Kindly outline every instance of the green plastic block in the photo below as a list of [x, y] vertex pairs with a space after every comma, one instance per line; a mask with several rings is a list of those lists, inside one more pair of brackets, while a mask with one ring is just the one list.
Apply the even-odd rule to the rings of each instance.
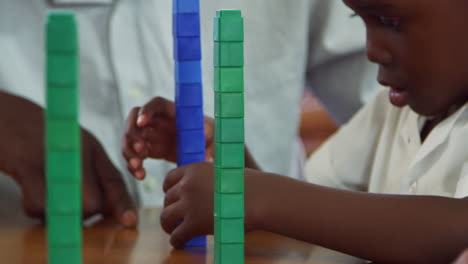
[[82, 262], [82, 251], [81, 247], [77, 246], [72, 246], [74, 247], [48, 247], [48, 264], [81, 264]]
[[235, 17], [241, 17], [241, 10], [229, 9], [223, 9], [221, 10], [217, 10], [216, 13], [216, 17], [224, 18]]
[[47, 220], [47, 235], [48, 245], [54, 247], [66, 247], [64, 246], [73, 247], [80, 246], [82, 243], [82, 237], [81, 232], [82, 228], [81, 221], [82, 221], [81, 214], [61, 215], [49, 214]]
[[214, 67], [242, 67], [244, 64], [244, 57], [243, 55], [244, 51], [243, 46], [243, 42], [214, 42]]
[[219, 193], [215, 192], [214, 209], [214, 216], [224, 219], [229, 218], [244, 218], [244, 193], [234, 194]]
[[55, 151], [49, 150], [46, 154], [46, 160], [47, 158], [46, 166], [47, 182], [50, 183], [81, 183], [81, 157], [79, 151]]
[[78, 47], [77, 26], [75, 18], [73, 13], [65, 12], [53, 12], [49, 13], [46, 28], [47, 32], [46, 43], [47, 51], [51, 53], [74, 53], [78, 52]]
[[215, 248], [214, 257], [214, 263], [217, 264], [244, 264], [244, 256], [245, 254], [244, 249], [244, 245], [243, 243], [231, 244], [225, 244], [215, 243], [214, 248]]
[[242, 15], [240, 10], [220, 10], [216, 12], [216, 16], [214, 19], [214, 41], [244, 41], [244, 35], [243, 20]]
[[219, 193], [244, 193], [244, 169], [225, 169], [214, 167], [215, 173], [215, 191]]
[[233, 93], [240, 92], [240, 93], [244, 91], [244, 82], [243, 67], [228, 67], [224, 68], [220, 67], [214, 67], [214, 86], [215, 92], [224, 92]]
[[224, 143], [244, 143], [244, 118], [215, 118], [215, 142]]
[[239, 92], [240, 93], [226, 93], [217, 92], [215, 95], [215, 117], [227, 118], [244, 117], [244, 94]]
[[49, 181], [47, 184], [47, 209], [49, 213], [59, 215], [66, 215], [81, 214], [81, 182], [75, 181], [70, 181], [69, 183], [63, 182], [57, 182]]
[[76, 55], [49, 55], [47, 58], [47, 82], [48, 86], [52, 85], [75, 89], [77, 88], [78, 78], [78, 61]]
[[46, 133], [47, 148], [57, 150], [79, 150], [80, 146], [80, 129], [79, 125], [77, 121], [72, 119], [49, 119], [46, 123]]
[[69, 88], [59, 87], [49, 87], [47, 90], [47, 105], [46, 114], [47, 118], [58, 119], [78, 119], [79, 111], [78, 100], [78, 90]]
[[222, 243], [220, 244], [229, 243], [244, 243], [244, 218], [223, 218], [215, 217], [215, 243]]
[[214, 165], [219, 168], [245, 168], [244, 153], [244, 143], [219, 143], [215, 142], [215, 152]]

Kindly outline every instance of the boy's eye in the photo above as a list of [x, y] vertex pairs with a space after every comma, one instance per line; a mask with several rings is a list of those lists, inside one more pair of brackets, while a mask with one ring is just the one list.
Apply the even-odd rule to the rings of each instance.
[[378, 16], [377, 19], [379, 24], [387, 28], [389, 28], [393, 30], [398, 30], [400, 26], [400, 19], [393, 17]]

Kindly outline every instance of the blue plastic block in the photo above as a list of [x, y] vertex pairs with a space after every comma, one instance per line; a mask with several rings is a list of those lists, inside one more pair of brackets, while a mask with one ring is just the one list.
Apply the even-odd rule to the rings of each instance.
[[202, 107], [203, 105], [203, 88], [201, 83], [195, 83], [191, 84], [176, 84], [176, 91], [175, 100], [176, 104], [178, 107], [185, 106], [185, 107], [190, 106], [197, 106]]
[[200, 10], [199, 5], [200, 5], [199, 0], [173, 0], [173, 13], [199, 13]]
[[200, 17], [199, 13], [176, 13], [174, 14], [173, 15], [173, 32], [174, 36], [179, 37], [191, 37], [200, 36]]
[[175, 60], [180, 61], [188, 61], [201, 60], [201, 46], [200, 37], [177, 37], [175, 41], [174, 50], [174, 56]]
[[203, 129], [204, 127], [204, 120], [203, 111], [202, 107], [179, 107], [177, 108], [176, 109], [176, 126], [178, 131], [183, 130], [196, 130]]
[[178, 154], [185, 153], [185, 154], [190, 153], [200, 153], [204, 151], [205, 151], [205, 140], [204, 129], [199, 129], [201, 130], [197, 130], [177, 131], [177, 147], [178, 151], [177, 152]]
[[185, 244], [186, 247], [202, 247], [207, 245], [207, 240], [206, 236], [201, 236], [203, 237], [197, 237], [193, 239]]
[[177, 156], [177, 162], [178, 166], [182, 166], [194, 163], [203, 162], [205, 161], [205, 152], [201, 152], [203, 153], [179, 153]]
[[176, 83], [182, 84], [191, 83], [201, 83], [202, 81], [201, 61], [176, 61], [175, 66], [175, 73]]

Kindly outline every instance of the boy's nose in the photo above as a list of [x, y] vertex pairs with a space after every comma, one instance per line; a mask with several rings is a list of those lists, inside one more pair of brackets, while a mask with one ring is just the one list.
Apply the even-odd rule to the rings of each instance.
[[388, 65], [392, 63], [392, 59], [393, 59], [391, 54], [379, 41], [368, 34], [367, 39], [366, 50], [367, 56], [370, 61], [380, 65]]

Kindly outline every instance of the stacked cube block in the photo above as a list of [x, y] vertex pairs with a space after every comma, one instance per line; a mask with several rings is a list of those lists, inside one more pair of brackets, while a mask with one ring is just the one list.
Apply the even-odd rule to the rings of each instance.
[[215, 235], [215, 264], [244, 263], [244, 159], [244, 92], [243, 69], [244, 62], [243, 49], [243, 19], [239, 10], [219, 10], [214, 20], [214, 59], [215, 119], [215, 157], [214, 161], [215, 173], [214, 213]]
[[78, 119], [79, 104], [78, 79], [78, 46], [77, 27], [74, 15], [70, 13], [49, 13], [46, 29], [46, 87], [46, 109], [45, 114], [46, 126], [46, 200], [47, 206], [46, 211], [48, 251], [48, 264], [82, 264], [81, 203], [81, 146], [80, 131]]
[[[201, 56], [200, 22], [199, 7], [199, 0], [173, 0], [173, 29], [176, 91], [175, 97], [176, 109], [177, 143], [177, 162], [179, 166], [205, 161], [205, 144], [202, 87]], [[206, 246], [206, 237], [198, 237], [186, 244], [186, 246]]]

